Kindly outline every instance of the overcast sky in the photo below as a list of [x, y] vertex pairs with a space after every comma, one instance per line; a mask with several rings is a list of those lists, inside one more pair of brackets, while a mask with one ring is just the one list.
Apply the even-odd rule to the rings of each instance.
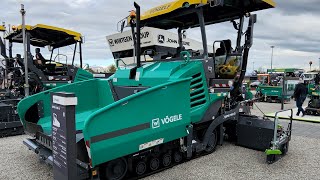
[[[124, 17], [128, 15], [128, 11], [133, 10], [133, 1], [129, 0], [1, 0], [0, 7], [1, 16], [0, 21], [4, 21], [8, 24], [21, 24], [21, 17], [19, 12], [21, 3], [24, 3], [27, 12], [26, 21], [28, 25], [45, 24], [62, 27], [80, 32], [85, 36], [84, 52], [83, 53], [85, 62], [91, 65], [99, 65], [106, 66], [113, 62], [111, 53], [107, 44], [105, 36], [112, 34], [117, 32], [117, 22]], [[270, 45], [275, 45], [274, 54], [274, 67], [292, 67], [309, 69], [309, 61], [313, 61], [313, 67], [319, 67], [320, 29], [320, 11], [319, 0], [309, 0], [305, 1], [297, 0], [276, 0], [277, 4], [277, 8], [258, 12], [258, 21], [255, 27], [254, 38], [254, 44], [251, 49], [248, 67], [252, 71], [254, 61], [255, 68], [261, 67], [270, 68], [271, 50]], [[228, 38], [234, 38], [236, 32], [233, 28], [230, 22], [219, 25], [207, 26], [208, 42], [211, 43], [216, 40], [220, 40]], [[141, 6], [142, 12], [150, 8], [164, 3], [171, 0], [136, 0]], [[187, 31], [187, 36], [200, 40], [200, 33], [198, 29]]]

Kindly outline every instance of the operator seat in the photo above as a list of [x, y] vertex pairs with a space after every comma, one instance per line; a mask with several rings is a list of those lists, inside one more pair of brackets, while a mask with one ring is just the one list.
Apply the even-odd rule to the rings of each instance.
[[218, 48], [215, 54], [215, 71], [220, 78], [234, 78], [239, 70], [240, 66], [240, 63], [241, 59], [236, 55], [231, 54], [233, 50], [232, 47], [231, 42], [232, 41], [228, 39], [221, 42], [220, 43], [220, 48]]
[[46, 60], [45, 60], [40, 51], [40, 48], [36, 48], [36, 59], [38, 62], [38, 64], [40, 64], [44, 65]]
[[35, 58], [34, 63], [39, 69], [44, 70], [46, 69], [46, 64], [47, 60], [43, 57], [40, 51], [40, 48], [37, 48], [35, 49], [36, 53], [36, 60]]
[[43, 57], [40, 51], [40, 48], [36, 48], [35, 50], [36, 56], [35, 55], [36, 59], [37, 60], [35, 60], [37, 65], [44, 66], [46, 62], [45, 58]]
[[216, 52], [216, 56], [219, 56], [226, 55], [230, 54], [232, 48], [231, 45], [231, 40], [229, 39], [227, 40], [223, 40], [220, 44], [220, 48], [218, 48]]

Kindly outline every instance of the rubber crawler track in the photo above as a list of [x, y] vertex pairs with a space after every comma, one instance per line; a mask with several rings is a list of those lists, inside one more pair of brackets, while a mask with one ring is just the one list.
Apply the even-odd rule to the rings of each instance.
[[[135, 180], [147, 177], [154, 174], [158, 173], [171, 168], [177, 165], [193, 160], [201, 157], [207, 155], [214, 153], [214, 152], [209, 153], [203, 152], [197, 155], [194, 155], [189, 159], [184, 158], [180, 163], [173, 163], [169, 166], [160, 168], [160, 169], [146, 173], [142, 175], [138, 176], [136, 174], [132, 174], [128, 173], [123, 179], [124, 180]], [[216, 148], [219, 146], [218, 144]]]

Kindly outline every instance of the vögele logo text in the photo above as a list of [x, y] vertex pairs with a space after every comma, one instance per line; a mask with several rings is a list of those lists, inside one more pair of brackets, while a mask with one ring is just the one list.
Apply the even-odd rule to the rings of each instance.
[[152, 120], [152, 128], [159, 128], [161, 123], [163, 125], [171, 123], [178, 121], [180, 121], [184, 118], [182, 118], [182, 114], [176, 114], [178, 115], [169, 116], [167, 115], [166, 117], [162, 118], [156, 118]]

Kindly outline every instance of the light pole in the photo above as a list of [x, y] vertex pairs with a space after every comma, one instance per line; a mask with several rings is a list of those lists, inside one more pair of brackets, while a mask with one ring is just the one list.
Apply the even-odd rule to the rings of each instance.
[[320, 71], [320, 57], [319, 60], [319, 65], [318, 63], [319, 67], [319, 73]]
[[26, 12], [24, 8], [24, 6], [25, 5], [21, 4], [21, 8], [20, 12], [22, 16], [22, 34], [23, 38], [24, 54], [24, 59], [25, 73], [24, 71], [25, 75], [25, 96], [28, 97], [29, 95], [29, 90], [28, 73], [28, 57], [26, 43], [27, 43], [26, 40], [26, 33], [25, 20], [25, 16]]
[[312, 68], [311, 67], [313, 63], [311, 60], [309, 63], [310, 67], [310, 72]]
[[271, 56], [271, 75], [273, 71], [273, 50], [275, 46], [272, 45], [271, 48], [272, 49]]
[[[8, 83], [7, 78], [8, 78], [7, 74], [8, 66], [7, 68], [8, 63], [7, 65], [7, 60], [5, 60], [4, 63], [4, 88], [7, 88], [7, 81]], [[5, 22], [2, 22], [2, 26], [3, 26], [5, 30], [3, 32], [3, 38], [5, 37], [6, 33], [6, 27]], [[6, 51], [6, 41], [4, 38], [3, 41], [4, 48]]]

